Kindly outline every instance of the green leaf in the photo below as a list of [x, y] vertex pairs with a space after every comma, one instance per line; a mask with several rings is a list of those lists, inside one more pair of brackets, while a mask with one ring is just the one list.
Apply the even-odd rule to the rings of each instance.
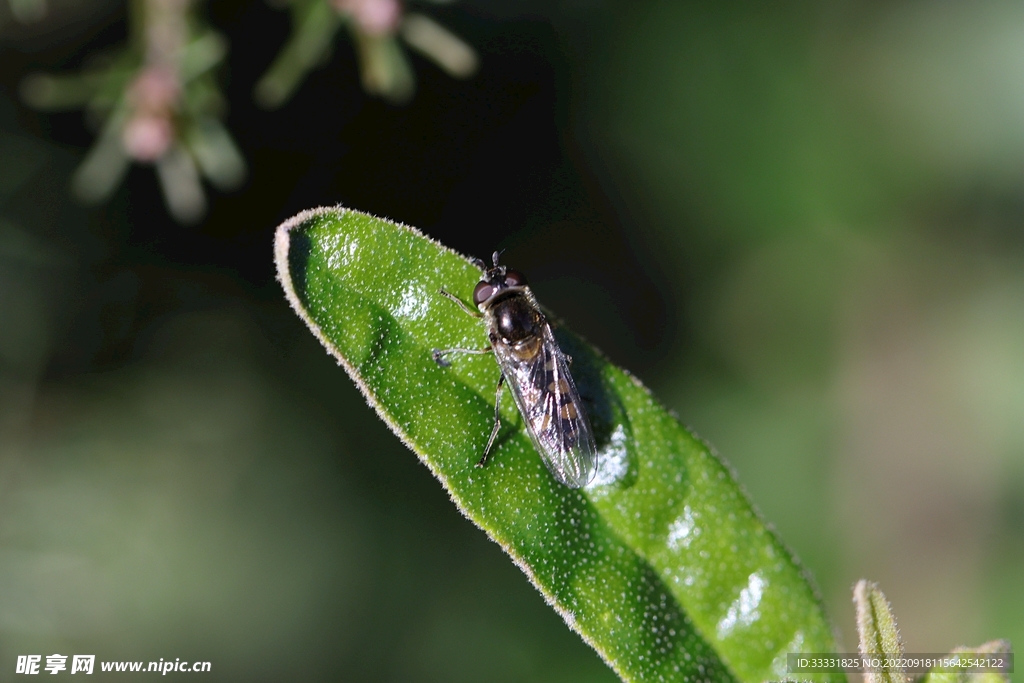
[[[1008, 674], [992, 671], [981, 673], [955, 672], [946, 669], [942, 670], [934, 670], [926, 675], [920, 683], [1009, 683], [1010, 679]], [[955, 648], [950, 656], [966, 655], [971, 659], [986, 659], [1003, 661], [997, 656], [1012, 653], [1009, 641], [1003, 640], [995, 640], [973, 648]]]
[[341, 15], [333, 9], [329, 3], [321, 0], [297, 0], [290, 3], [293, 25], [292, 34], [271, 65], [255, 86], [254, 97], [258, 104], [268, 109], [275, 109], [283, 105], [292, 95], [310, 70], [329, 56], [335, 35], [343, 22]]
[[[462, 513], [500, 544], [554, 608], [626, 681], [757, 681], [786, 678], [787, 652], [835, 652], [833, 637], [819, 600], [796, 560], [760, 518], [726, 466], [655, 399], [642, 384], [554, 321], [556, 339], [573, 359], [572, 372], [590, 414], [600, 454], [597, 480], [584, 489], [571, 489], [556, 482], [542, 464], [508, 395], [501, 404], [502, 428], [487, 467], [475, 467], [491, 431], [498, 367], [491, 356], [455, 356], [450, 367], [439, 367], [430, 356], [433, 348], [483, 348], [487, 340], [481, 323], [438, 294], [442, 287], [468, 301], [481, 273], [468, 260], [410, 228], [344, 208], [322, 208], [299, 214], [278, 228], [275, 247], [279, 276], [292, 306], [349, 373], [378, 414], [440, 481]], [[815, 680], [845, 680], [832, 673]]]
[[[854, 587], [854, 599], [860, 653], [864, 655], [874, 655], [884, 658], [900, 658], [904, 653], [904, 648], [891, 607], [877, 584], [861, 579]], [[887, 669], [881, 671], [866, 673], [865, 680], [869, 683], [902, 683], [908, 679], [900, 669]]]

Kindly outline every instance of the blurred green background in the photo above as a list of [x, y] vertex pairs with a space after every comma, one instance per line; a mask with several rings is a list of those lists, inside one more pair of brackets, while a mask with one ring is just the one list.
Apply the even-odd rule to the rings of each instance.
[[307, 207], [338, 203], [410, 223], [466, 254], [508, 249], [504, 259], [529, 274], [540, 300], [644, 382], [729, 461], [763, 513], [812, 572], [847, 649], [855, 649], [850, 587], [861, 576], [879, 582], [894, 606], [909, 652], [939, 652], [1000, 637], [1024, 643], [1024, 6], [1011, 2], [587, 2], [468, 1], [425, 9], [476, 48], [482, 67], [473, 80], [453, 81], [428, 62], [413, 58], [419, 91], [405, 107], [385, 103], [361, 91], [354, 52], [344, 40], [282, 110], [267, 113], [251, 103], [251, 88], [289, 33], [285, 15], [257, 0], [212, 0], [203, 10], [232, 46], [219, 78], [231, 107], [225, 121], [250, 165], [248, 183], [234, 194], [211, 193], [208, 217], [186, 228], [168, 218], [151, 169], [136, 166], [110, 202], [82, 209], [67, 194], [70, 174], [94, 138], [80, 112], [40, 115], [18, 100], [18, 85], [30, 72], [70, 70], [126, 38], [125, 9], [114, 2], [53, 1], [44, 20], [22, 25], [0, 5], [0, 681], [13, 679], [17, 654], [95, 654], [98, 660], [211, 660], [209, 680], [612, 681], [615, 676], [555, 615], [501, 551], [459, 514], [424, 466], [391, 435], [286, 305], [272, 272], [271, 235], [278, 222]]

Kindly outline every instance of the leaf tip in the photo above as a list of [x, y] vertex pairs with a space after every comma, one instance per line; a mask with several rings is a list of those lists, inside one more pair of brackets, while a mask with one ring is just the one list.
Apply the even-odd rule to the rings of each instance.
[[[876, 583], [861, 579], [856, 583], [853, 593], [860, 653], [866, 655], [900, 656], [904, 654], [904, 647], [891, 605]], [[870, 682], [879, 681], [889, 681], [896, 682], [906, 680], [901, 669], [893, 669], [867, 675], [866, 680]]]

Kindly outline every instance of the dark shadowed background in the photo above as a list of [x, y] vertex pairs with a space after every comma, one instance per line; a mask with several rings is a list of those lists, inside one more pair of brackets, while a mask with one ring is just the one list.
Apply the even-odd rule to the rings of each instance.
[[43, 22], [22, 27], [0, 8], [0, 679], [13, 680], [17, 654], [95, 654], [98, 660], [211, 660], [209, 680], [612, 681], [613, 673], [567, 628], [499, 549], [457, 512], [438, 483], [387, 430], [286, 304], [273, 273], [271, 238], [276, 225], [302, 209], [337, 203], [411, 224], [467, 255], [505, 249], [504, 261], [527, 273], [540, 300], [647, 385], [729, 461], [761, 510], [812, 571], [847, 649], [855, 648], [850, 588], [858, 577], [878, 581], [893, 603], [909, 652], [939, 652], [1000, 637], [1024, 642], [1024, 8], [1017, 3], [822, 2], [755, 3], [469, 1], [425, 9], [475, 47], [482, 62], [476, 77], [460, 82], [414, 56], [418, 92], [404, 107], [364, 94], [351, 47], [344, 39], [282, 109], [269, 113], [252, 103], [251, 89], [288, 35], [287, 14], [254, 0], [211, 0], [204, 12], [231, 43], [227, 66], [217, 75], [231, 106], [225, 121], [250, 165], [247, 183], [235, 193], [210, 192], [210, 213], [194, 226], [169, 219], [152, 169], [137, 165], [107, 204], [83, 209], [67, 193], [71, 173], [94, 138], [81, 113], [40, 114], [21, 103], [17, 86], [31, 72], [70, 70], [127, 35], [123, 5], [65, 0]]

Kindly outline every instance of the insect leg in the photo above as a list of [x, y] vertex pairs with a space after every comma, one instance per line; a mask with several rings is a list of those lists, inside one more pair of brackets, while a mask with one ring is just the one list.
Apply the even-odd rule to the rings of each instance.
[[432, 357], [437, 364], [442, 367], [449, 367], [451, 363], [444, 358], [445, 355], [459, 353], [477, 355], [482, 355], [487, 353], [491, 353], [493, 349], [490, 346], [483, 349], [473, 349], [455, 348], [442, 350], [437, 348], [432, 349]]
[[482, 314], [477, 311], [474, 311], [460, 299], [442, 288], [438, 291], [441, 295], [456, 303], [464, 312], [473, 317], [478, 318], [482, 317]]
[[476, 464], [479, 468], [485, 466], [491, 449], [498, 433], [501, 425], [499, 408], [505, 377], [503, 373], [499, 378], [497, 385], [495, 406], [494, 425], [483, 455]]

